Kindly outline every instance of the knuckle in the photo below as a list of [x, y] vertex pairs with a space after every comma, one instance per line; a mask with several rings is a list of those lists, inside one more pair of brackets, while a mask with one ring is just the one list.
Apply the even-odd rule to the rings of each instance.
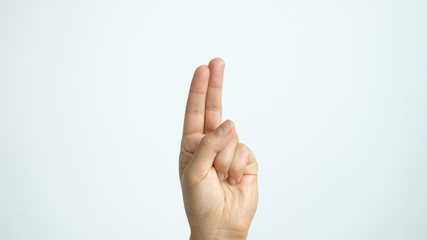
[[206, 148], [210, 148], [209, 149], [213, 147], [213, 143], [212, 139], [207, 136], [209, 135], [205, 135], [202, 139], [200, 143], [201, 145], [202, 146]]
[[191, 135], [184, 135], [181, 140], [181, 153], [192, 154], [194, 154], [202, 138], [203, 137], [195, 134]]
[[202, 115], [204, 114], [204, 110], [199, 108], [190, 108], [186, 109], [185, 113], [188, 115]]
[[250, 151], [249, 147], [245, 144], [241, 143], [239, 143], [239, 147], [241, 152], [245, 155], [248, 156], [250, 152]]
[[188, 136], [184, 136], [181, 141], [181, 146], [180, 150], [182, 154], [185, 154], [194, 153], [194, 144]]
[[259, 169], [259, 167], [257, 166], [259, 166], [256, 160], [254, 160], [253, 164], [256, 171], [260, 170]]
[[249, 159], [248, 163], [248, 167], [249, 165], [251, 169], [253, 169], [254, 172], [257, 173], [259, 169], [259, 165], [257, 161], [253, 155], [254, 154], [252, 154]]
[[239, 175], [241, 171], [240, 169], [243, 168], [236, 165], [232, 165], [229, 170], [229, 174], [233, 177], [235, 177]]
[[208, 133], [214, 132], [216, 129], [210, 126], [205, 126], [205, 132]]
[[185, 137], [183, 137], [181, 141], [181, 153], [188, 152], [189, 148], [189, 146], [188, 139]]
[[220, 112], [221, 110], [221, 108], [217, 105], [215, 105], [211, 104], [213, 105], [208, 105], [206, 106], [206, 110], [212, 112]]
[[235, 136], [234, 136], [236, 140], [236, 141], [238, 144], [240, 140], [238, 135], [236, 131], [235, 134]]
[[231, 167], [233, 162], [233, 158], [229, 156], [224, 155], [223, 153], [219, 153], [215, 158], [214, 161], [214, 165], [215, 169], [225, 173], [229, 171], [230, 167]]
[[194, 171], [192, 167], [190, 166], [187, 167], [183, 169], [182, 181], [184, 181], [188, 183], [195, 183], [199, 181], [200, 177], [200, 172], [198, 171]]
[[229, 170], [227, 165], [223, 163], [214, 163], [214, 167], [217, 172], [227, 173]]
[[214, 161], [214, 165], [216, 166], [223, 167], [227, 167], [227, 165], [230, 165], [231, 161], [230, 159], [220, 158], [216, 157]]

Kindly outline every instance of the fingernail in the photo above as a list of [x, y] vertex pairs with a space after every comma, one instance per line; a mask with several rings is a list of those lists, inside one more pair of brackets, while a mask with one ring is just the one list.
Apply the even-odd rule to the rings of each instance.
[[237, 184], [236, 183], [236, 180], [234, 178], [230, 177], [228, 179], [230, 184], [233, 185]]
[[217, 173], [217, 174], [220, 181], [222, 181], [224, 178], [224, 173], [220, 172]]
[[231, 131], [232, 127], [232, 123], [231, 125], [230, 121], [226, 121], [220, 125], [217, 129], [217, 133], [222, 136], [225, 136]]

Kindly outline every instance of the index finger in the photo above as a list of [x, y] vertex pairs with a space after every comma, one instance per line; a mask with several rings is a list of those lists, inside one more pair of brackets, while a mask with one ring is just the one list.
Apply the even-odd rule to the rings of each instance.
[[183, 135], [187, 135], [195, 133], [203, 133], [204, 126], [205, 108], [205, 103], [210, 73], [209, 67], [206, 65], [201, 65], [195, 70], [191, 84], [188, 96], [186, 107], [184, 123]]

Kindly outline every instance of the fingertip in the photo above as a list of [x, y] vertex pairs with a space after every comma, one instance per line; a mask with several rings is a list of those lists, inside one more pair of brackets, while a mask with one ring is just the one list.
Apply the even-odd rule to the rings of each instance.
[[210, 70], [208, 66], [209, 65], [204, 64], [203, 65], [199, 65], [196, 69], [194, 73], [194, 75], [209, 76], [210, 74]]
[[238, 182], [232, 177], [229, 177], [228, 180], [228, 182], [231, 184], [229, 185], [234, 185]]
[[224, 173], [220, 172], [217, 173], [219, 181], [223, 181], [226, 177]]
[[228, 125], [229, 123], [232, 127], [232, 131], [230, 132], [236, 132], [236, 126], [234, 122], [232, 120], [228, 119], [225, 121], [223, 122], [228, 122]]
[[225, 122], [223, 123], [228, 122], [229, 125], [230, 123], [233, 127], [234, 129], [235, 125], [234, 122], [230, 119], [228, 119], [224, 121]]
[[201, 65], [196, 68], [196, 69], [194, 73], [193, 78], [190, 89], [190, 91], [195, 93], [206, 94], [207, 89], [209, 80], [210, 72], [210, 68], [206, 65]]
[[234, 128], [235, 130], [235, 126], [234, 123], [230, 120], [228, 119], [222, 123], [216, 130], [216, 133], [221, 136], [226, 136], [233, 132]]
[[218, 57], [211, 59], [209, 63], [209, 67], [223, 67], [225, 66], [225, 62], [222, 58]]

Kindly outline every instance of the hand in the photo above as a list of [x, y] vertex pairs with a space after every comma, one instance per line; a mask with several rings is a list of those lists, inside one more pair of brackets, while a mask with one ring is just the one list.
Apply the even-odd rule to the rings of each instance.
[[233, 121], [227, 120], [221, 124], [222, 110], [222, 87], [224, 68], [224, 61], [218, 57], [210, 61], [208, 66], [202, 65], [197, 68], [193, 77], [188, 97], [179, 160], [179, 172], [185, 208], [191, 231], [191, 239], [246, 239], [250, 225], [257, 207], [258, 197], [258, 188], [257, 184], [258, 166], [254, 155], [246, 145], [240, 143]]

